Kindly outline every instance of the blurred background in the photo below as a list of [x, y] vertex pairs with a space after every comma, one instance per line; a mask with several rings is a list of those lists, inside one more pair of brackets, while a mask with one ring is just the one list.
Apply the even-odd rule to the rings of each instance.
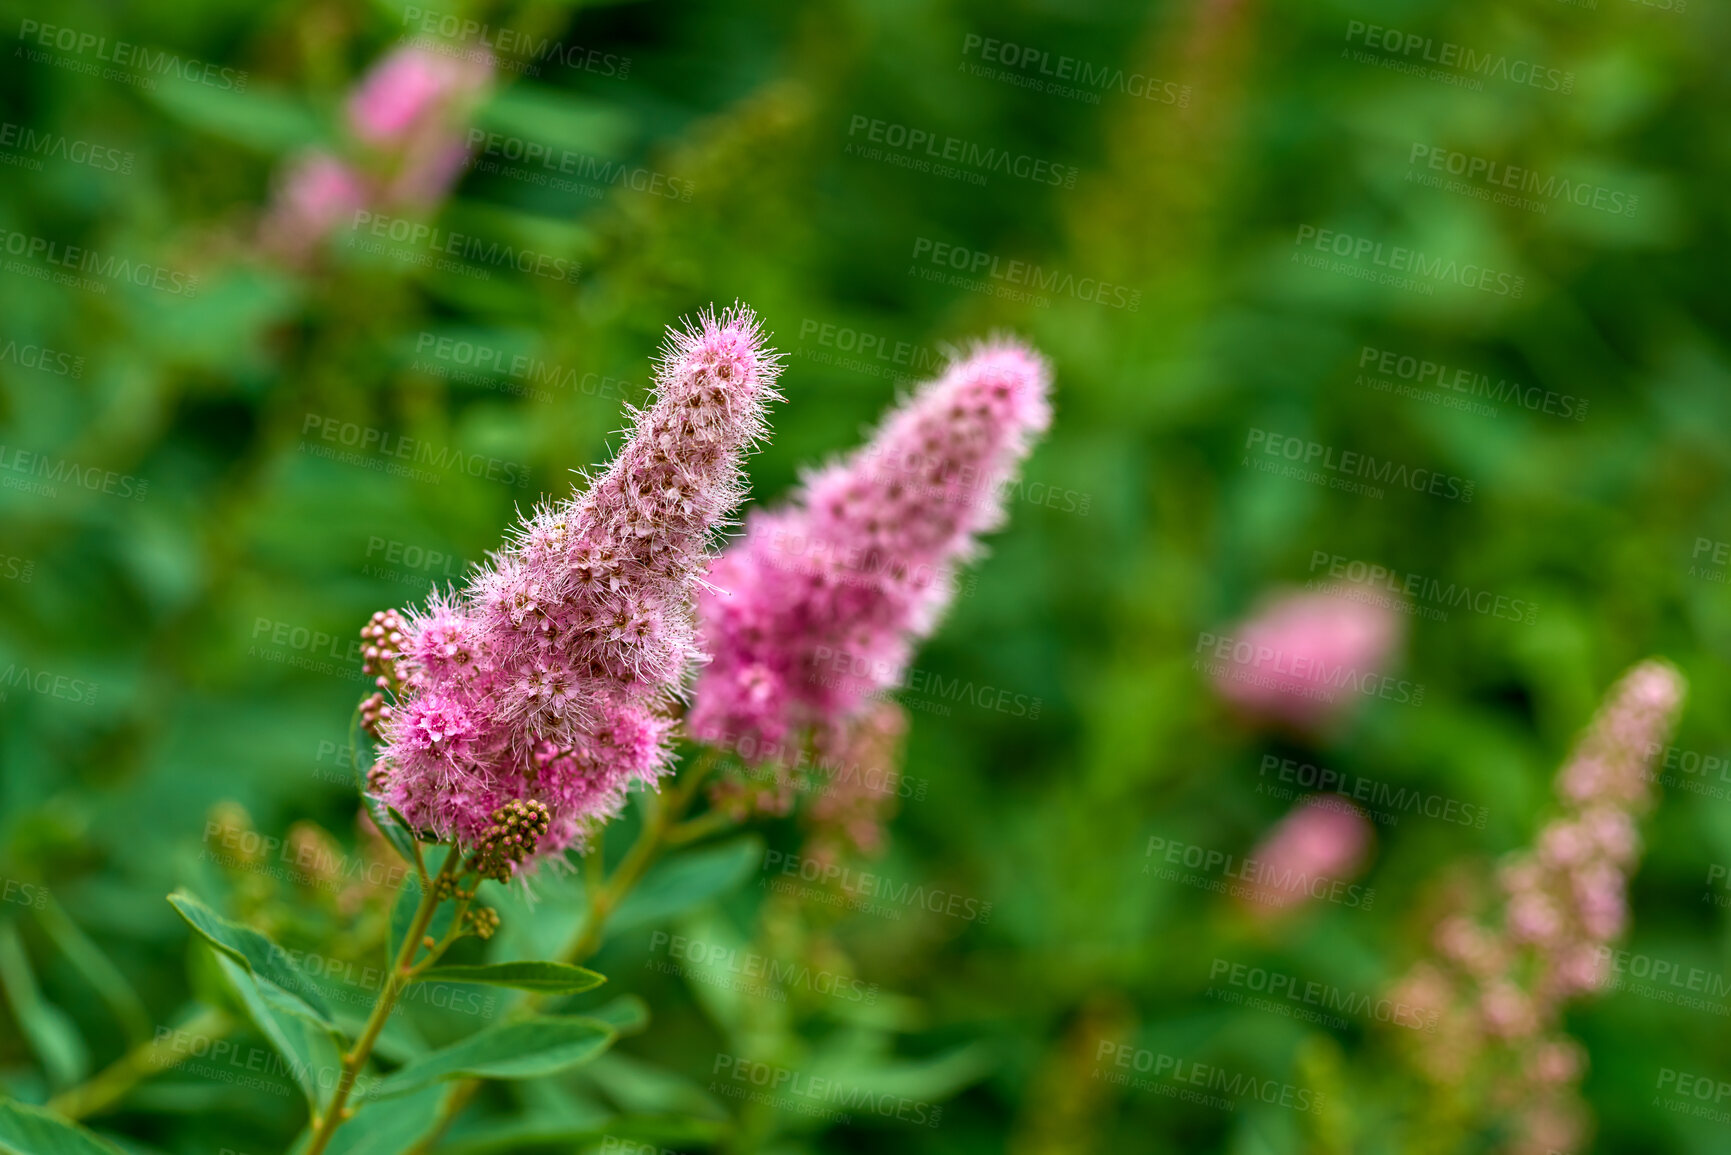
[[[0, 89], [0, 595], [0, 1089], [34, 1103], [76, 1087], [191, 1014], [207, 978], [164, 894], [181, 884], [300, 948], [362, 958], [365, 896], [215, 855], [213, 830], [359, 853], [349, 723], [364, 688], [356, 633], [374, 610], [414, 603], [493, 549], [516, 512], [611, 454], [667, 324], [715, 301], [756, 307], [787, 363], [772, 441], [751, 463], [753, 501], [775, 501], [971, 337], [1015, 331], [1054, 363], [1056, 420], [1009, 497], [1010, 519], [915, 662], [898, 804], [880, 850], [854, 864], [942, 899], [856, 904], [777, 902], [772, 854], [798, 850], [798, 818], [769, 819], [694, 861], [704, 882], [621, 922], [593, 965], [649, 1006], [650, 1025], [582, 1074], [490, 1092], [447, 1149], [1022, 1152], [1495, 1150], [1495, 1139], [1399, 1140], [1415, 1094], [1390, 1075], [1401, 1032], [1364, 1007], [1428, 951], [1441, 893], [1527, 843], [1554, 807], [1550, 779], [1607, 687], [1639, 658], [1667, 656], [1691, 683], [1630, 891], [1629, 974], [1684, 982], [1616, 990], [1570, 1008], [1600, 1151], [1712, 1152], [1731, 1141], [1688, 1079], [1731, 1080], [1730, 940], [1731, 728], [1724, 715], [1731, 634], [1731, 374], [1727, 361], [1727, 16], [1684, 0], [1344, 3], [674, 4], [22, 3], [0, 3], [8, 59]], [[1367, 579], [1397, 620], [1382, 686], [1318, 717], [1266, 721], [1215, 685], [1218, 642], [1280, 590]], [[1318, 783], [1308, 764], [1385, 799], [1352, 883], [1375, 901], [1309, 901], [1274, 918], [1157, 871], [1180, 861], [1218, 882]], [[133, 1152], [282, 1151], [305, 1116], [282, 1087], [177, 1059], [137, 1079], [84, 1122]], [[740, 1100], [716, 1073], [766, 1053], [783, 1066], [888, 1088], [920, 1109], [846, 1117]], [[832, 978], [763, 999], [671, 952], [689, 942], [801, 961]], [[433, 119], [414, 123], [366, 87], [369, 70], [410, 46], [443, 63]], [[1195, 1064], [1318, 1096], [1314, 1111], [1255, 1091], [1201, 1103], [1173, 1093]], [[1352, 996], [1256, 1006], [1253, 970]], [[505, 917], [524, 936], [570, 915], [557, 894]], [[422, 1007], [430, 1036], [460, 1011]]]

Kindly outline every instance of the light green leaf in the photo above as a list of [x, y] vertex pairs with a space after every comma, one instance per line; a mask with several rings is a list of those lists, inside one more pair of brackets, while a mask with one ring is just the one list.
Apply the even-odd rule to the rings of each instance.
[[762, 858], [762, 840], [755, 835], [747, 835], [715, 845], [699, 848], [675, 855], [651, 870], [624, 901], [608, 923], [609, 936], [669, 919], [737, 887], [752, 875]]
[[624, 149], [632, 129], [630, 117], [613, 104], [576, 97], [541, 85], [517, 85], [505, 89], [479, 111], [479, 122], [486, 128], [540, 143], [556, 149], [606, 157], [616, 156]]
[[296, 968], [282, 948], [257, 931], [218, 915], [194, 896], [182, 890], [168, 896], [168, 901], [196, 932], [216, 949], [244, 966], [257, 979], [266, 998], [281, 1009], [311, 1019], [327, 1029], [331, 1029], [330, 1013], [315, 983]]
[[611, 1025], [621, 1037], [638, 1034], [647, 1029], [650, 1019], [650, 1011], [646, 1002], [636, 994], [620, 995], [601, 1006], [585, 1011], [586, 1016]]
[[0, 1151], [8, 1155], [120, 1155], [117, 1149], [88, 1131], [44, 1110], [12, 1101], [0, 1101]]
[[605, 975], [580, 967], [551, 961], [527, 961], [489, 964], [436, 967], [423, 973], [413, 981], [423, 982], [440, 981], [473, 983], [510, 987], [521, 990], [553, 994], [574, 994], [593, 989], [606, 981]]
[[672, 1115], [720, 1120], [728, 1119], [728, 1111], [698, 1083], [681, 1072], [614, 1050], [584, 1070], [584, 1077], [597, 1086], [626, 1113], [637, 1115]]
[[523, 1079], [548, 1075], [590, 1061], [605, 1051], [617, 1037], [613, 1026], [591, 1018], [546, 1016], [491, 1027], [403, 1067], [385, 1079], [372, 1094], [382, 1097], [403, 1094], [435, 1081], [460, 1077]]
[[174, 77], [164, 77], [159, 85], [146, 91], [158, 105], [185, 123], [249, 148], [275, 153], [294, 151], [320, 143], [324, 135], [320, 120], [307, 107], [285, 93], [255, 88], [240, 90], [217, 88]]
[[116, 966], [65, 912], [56, 901], [51, 900], [37, 911], [38, 922], [70, 964], [91, 986], [109, 1007], [131, 1041], [136, 1044], [149, 1038], [151, 1032], [149, 1015], [128, 981]]

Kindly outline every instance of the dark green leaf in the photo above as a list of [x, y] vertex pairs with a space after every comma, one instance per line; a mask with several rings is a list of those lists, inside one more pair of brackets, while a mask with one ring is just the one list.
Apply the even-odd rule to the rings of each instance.
[[617, 1037], [613, 1026], [587, 1017], [554, 1017], [550, 1015], [489, 1028], [403, 1067], [385, 1079], [374, 1093], [382, 1097], [403, 1094], [439, 1080], [463, 1077], [522, 1079], [548, 1075], [588, 1061], [603, 1053]]
[[546, 961], [525, 961], [477, 965], [437, 967], [422, 974], [416, 981], [428, 982], [435, 981], [474, 983], [510, 987], [521, 990], [553, 994], [574, 994], [593, 989], [606, 981], [605, 976], [584, 968], [562, 963]]
[[299, 1087], [313, 1112], [322, 1109], [336, 1086], [341, 1065], [342, 1037], [334, 1031], [265, 997], [265, 992], [271, 984], [257, 981], [253, 974], [226, 953], [213, 952], [218, 969], [254, 1024], [284, 1058], [290, 1076]]

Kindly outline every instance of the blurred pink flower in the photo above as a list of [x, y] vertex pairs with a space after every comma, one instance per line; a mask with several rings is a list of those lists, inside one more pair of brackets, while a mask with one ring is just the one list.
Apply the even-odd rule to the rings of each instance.
[[376, 64], [351, 95], [347, 109], [350, 126], [361, 145], [347, 161], [318, 151], [291, 162], [260, 228], [260, 244], [292, 262], [302, 261], [346, 219], [360, 209], [429, 208], [447, 194], [469, 158], [464, 135], [471, 104], [487, 88], [494, 66], [489, 53], [448, 56], [418, 45], [397, 49]]
[[366, 181], [348, 165], [330, 154], [314, 151], [295, 158], [281, 178], [261, 229], [261, 240], [268, 248], [292, 260], [304, 257], [347, 217], [366, 205], [371, 197]]
[[1201, 651], [1221, 695], [1253, 718], [1311, 729], [1347, 712], [1361, 698], [1368, 679], [1374, 687], [1402, 636], [1402, 617], [1378, 595], [1353, 585], [1337, 585], [1314, 591], [1288, 593], [1274, 598]]
[[1314, 795], [1288, 814], [1262, 841], [1249, 856], [1254, 861], [1253, 890], [1247, 900], [1252, 906], [1279, 911], [1306, 901], [1320, 893], [1326, 895], [1337, 881], [1350, 881], [1362, 866], [1372, 839], [1371, 824], [1356, 807], [1335, 795]]
[[347, 108], [350, 123], [357, 136], [374, 146], [403, 144], [412, 134], [445, 116], [453, 106], [481, 92], [493, 73], [490, 60], [445, 55], [416, 44], [399, 48], [376, 63], [350, 97]]

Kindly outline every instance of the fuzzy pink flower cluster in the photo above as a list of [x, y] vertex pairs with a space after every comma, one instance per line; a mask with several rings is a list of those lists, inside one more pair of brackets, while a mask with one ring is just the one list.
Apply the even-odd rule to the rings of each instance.
[[537, 506], [502, 550], [457, 594], [437, 598], [405, 622], [376, 616], [367, 653], [397, 688], [394, 705], [372, 704], [383, 740], [376, 790], [415, 825], [470, 843], [486, 830], [493, 810], [511, 799], [537, 799], [551, 810], [551, 830], [541, 849], [555, 852], [583, 840], [587, 828], [617, 812], [631, 781], [653, 782], [668, 770], [673, 701], [699, 657], [693, 610], [712, 532], [744, 497], [741, 458], [766, 433], [765, 414], [780, 368], [751, 311], [737, 306], [670, 335], [655, 374], [656, 394], [616, 458], [587, 491], [561, 503]]
[[1670, 664], [1651, 659], [1634, 667], [1619, 682], [1557, 776], [1556, 787], [1563, 811], [1542, 829], [1533, 848], [1514, 856], [1499, 872], [1504, 901], [1501, 925], [1492, 930], [1461, 914], [1442, 921], [1436, 932], [1437, 959], [1418, 964], [1401, 983], [1397, 996], [1438, 1015], [1438, 1036], [1421, 1051], [1421, 1067], [1438, 1082], [1455, 1083], [1485, 1072], [1496, 1055], [1508, 1059], [1514, 1070], [1495, 1087], [1494, 1099], [1515, 1117], [1520, 1133], [1515, 1151], [1575, 1151], [1584, 1136], [1584, 1114], [1572, 1089], [1585, 1061], [1579, 1047], [1560, 1030], [1559, 1019], [1566, 1002], [1599, 989], [1607, 977], [1604, 962], [1608, 947], [1625, 930], [1627, 880], [1641, 852], [1635, 820], [1650, 806], [1651, 755], [1665, 744], [1685, 695], [1684, 679]]
[[977, 346], [887, 416], [867, 445], [808, 477], [792, 506], [750, 516], [746, 535], [714, 562], [700, 609], [705, 648], [716, 656], [699, 678], [689, 726], [696, 737], [756, 761], [791, 759], [784, 742], [839, 727], [858, 714], [873, 694], [900, 684], [914, 641], [932, 631], [951, 598], [957, 568], [978, 552], [977, 536], [995, 528], [1005, 519], [1001, 492], [1050, 420], [1050, 368], [1024, 344], [1001, 338]]
[[261, 229], [264, 245], [289, 258], [302, 258], [354, 212], [368, 208], [388, 210], [426, 208], [444, 196], [468, 159], [463, 129], [470, 107], [490, 83], [494, 65], [487, 55], [450, 56], [420, 45], [401, 47], [378, 62], [351, 94], [347, 107], [348, 127], [361, 148], [354, 163], [317, 149], [299, 156], [287, 167]]
[[1402, 638], [1402, 620], [1379, 595], [1369, 589], [1342, 583], [1318, 590], [1278, 595], [1202, 653], [1210, 660], [1217, 691], [1245, 713], [1257, 719], [1309, 731], [1347, 713], [1362, 698], [1355, 690], [1367, 679], [1379, 676]]

